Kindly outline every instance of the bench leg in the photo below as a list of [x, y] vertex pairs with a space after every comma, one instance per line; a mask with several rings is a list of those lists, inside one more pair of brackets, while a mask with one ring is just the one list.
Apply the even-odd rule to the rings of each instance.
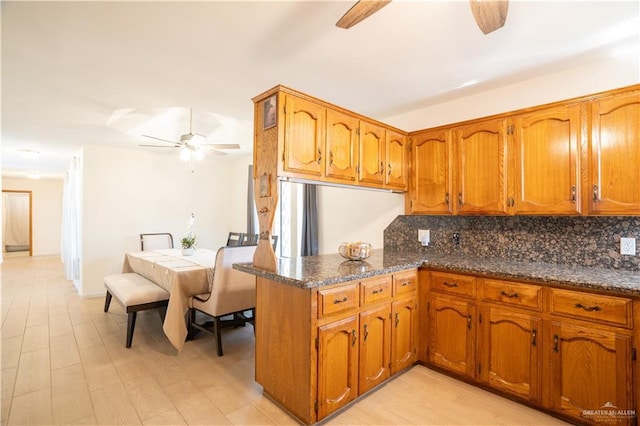
[[132, 344], [133, 333], [134, 331], [137, 313], [136, 311], [128, 313], [127, 329], [126, 348], [130, 348]]
[[217, 355], [219, 356], [223, 356], [222, 342], [221, 333], [221, 321], [219, 317], [214, 317], [214, 320], [213, 318], [215, 332], [217, 343]]
[[109, 307], [111, 302], [112, 297], [111, 293], [107, 290], [105, 299], [104, 312], [108, 312]]

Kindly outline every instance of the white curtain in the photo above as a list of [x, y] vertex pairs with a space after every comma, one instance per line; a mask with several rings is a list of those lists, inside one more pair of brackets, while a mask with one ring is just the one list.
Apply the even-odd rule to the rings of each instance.
[[19, 248], [29, 247], [29, 193], [3, 193], [3, 228], [4, 242], [5, 246]]
[[80, 223], [80, 188], [78, 162], [76, 158], [74, 158], [66, 175], [64, 184], [63, 195], [62, 231], [61, 248], [61, 256], [65, 271], [66, 278], [75, 282], [79, 279]]

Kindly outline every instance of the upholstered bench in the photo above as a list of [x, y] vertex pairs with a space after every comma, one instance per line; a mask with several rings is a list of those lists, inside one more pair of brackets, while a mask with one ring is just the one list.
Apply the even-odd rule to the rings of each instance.
[[128, 315], [126, 345], [127, 349], [131, 347], [137, 312], [143, 310], [161, 308], [160, 314], [163, 319], [168, 303], [169, 293], [165, 290], [151, 281], [136, 273], [124, 273], [111, 275], [104, 278], [104, 284], [107, 290], [104, 309], [104, 313], [108, 311], [112, 297], [115, 297], [118, 301], [125, 309]]

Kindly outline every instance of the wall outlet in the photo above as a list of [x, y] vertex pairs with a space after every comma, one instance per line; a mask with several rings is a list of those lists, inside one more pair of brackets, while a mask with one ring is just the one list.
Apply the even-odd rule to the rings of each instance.
[[620, 241], [620, 254], [625, 255], [630, 255], [635, 256], [636, 254], [636, 239], [634, 238], [621, 238]]
[[425, 230], [419, 229], [418, 232], [418, 239], [422, 246], [428, 246], [430, 242], [430, 230]]

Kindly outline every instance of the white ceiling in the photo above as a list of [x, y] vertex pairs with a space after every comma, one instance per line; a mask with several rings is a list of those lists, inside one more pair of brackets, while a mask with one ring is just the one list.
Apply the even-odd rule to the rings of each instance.
[[[2, 176], [37, 170], [45, 176], [61, 176], [84, 143], [139, 149], [138, 144], [148, 142], [127, 134], [109, 118], [118, 111], [133, 109], [142, 117], [152, 109], [182, 107], [194, 109], [194, 131], [210, 134], [224, 121], [234, 129], [217, 135], [214, 142], [241, 144], [245, 153], [251, 151], [253, 110], [252, 97], [280, 83], [371, 117], [379, 119], [601, 58], [616, 48], [634, 48], [640, 56], [640, 1], [511, 1], [505, 27], [485, 36], [474, 23], [468, 1], [395, 1], [349, 31], [337, 28], [334, 24], [354, 2], [334, 1], [294, 1], [106, 2], [2, 1]], [[172, 139], [187, 131], [186, 114], [170, 126], [156, 129], [155, 136]], [[24, 161], [16, 150], [31, 149], [42, 153], [36, 160]], [[478, 80], [477, 86], [461, 87], [469, 80]]]

